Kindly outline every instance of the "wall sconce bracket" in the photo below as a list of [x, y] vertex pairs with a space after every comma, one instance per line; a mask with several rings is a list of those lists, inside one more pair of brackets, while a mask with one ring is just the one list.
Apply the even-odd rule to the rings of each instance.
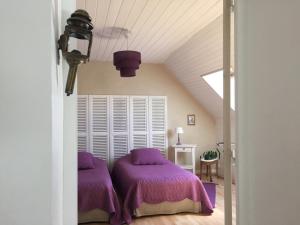
[[[93, 26], [91, 22], [91, 19], [88, 13], [84, 10], [79, 9], [74, 12], [68, 20], [67, 18], [67, 24], [65, 27], [64, 35], [63, 33], [58, 41], [58, 50], [62, 50], [62, 55], [66, 60], [69, 65], [69, 70], [68, 75], [65, 92], [69, 97], [73, 92], [74, 86], [76, 78], [77, 69], [79, 64], [88, 62], [89, 60], [92, 43], [93, 36], [92, 32]], [[72, 50], [70, 53], [68, 50], [68, 45], [70, 37], [89, 41], [87, 52], [87, 55], [82, 54], [79, 50]]]

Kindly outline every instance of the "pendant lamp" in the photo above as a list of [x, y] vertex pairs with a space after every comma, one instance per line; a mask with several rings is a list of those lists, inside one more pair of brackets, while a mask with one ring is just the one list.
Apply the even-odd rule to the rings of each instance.
[[141, 53], [136, 51], [125, 50], [123, 51], [114, 52], [113, 59], [113, 63], [117, 70], [121, 71], [120, 72], [121, 77], [131, 77], [136, 76], [136, 70], [139, 69], [139, 65], [141, 64]]
[[127, 40], [127, 50], [119, 51], [113, 53], [113, 63], [116, 68], [116, 69], [120, 71], [120, 76], [123, 77], [131, 77], [136, 76], [136, 70], [139, 69], [139, 65], [141, 64], [141, 53], [137, 51], [134, 51], [128, 50], [128, 35], [129, 31], [127, 29], [127, 32], [123, 34]]

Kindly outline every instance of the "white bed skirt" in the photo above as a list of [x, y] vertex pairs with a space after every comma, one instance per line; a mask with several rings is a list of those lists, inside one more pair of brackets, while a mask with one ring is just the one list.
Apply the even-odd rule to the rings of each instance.
[[[142, 203], [141, 206], [134, 211], [134, 216], [138, 217], [154, 215], [163, 215], [181, 213], [185, 212], [194, 213], [199, 213], [201, 210], [201, 206], [200, 202], [193, 202], [192, 200], [188, 199], [184, 199], [184, 200], [176, 202], [164, 202], [156, 204]], [[108, 222], [109, 220], [109, 214], [106, 212], [102, 210], [98, 209], [95, 209], [90, 211], [82, 213], [83, 212], [78, 212], [78, 223], [101, 222]]]
[[188, 199], [184, 199], [184, 200], [176, 202], [164, 202], [156, 204], [142, 203], [141, 206], [134, 211], [134, 215], [137, 217], [154, 215], [165, 214], [173, 214], [186, 212], [195, 213], [199, 213], [201, 210], [201, 206], [200, 202], [193, 202], [192, 200]]
[[97, 222], [108, 222], [109, 220], [109, 214], [106, 212], [100, 209], [96, 209], [86, 212], [78, 212], [78, 223], [82, 223]]

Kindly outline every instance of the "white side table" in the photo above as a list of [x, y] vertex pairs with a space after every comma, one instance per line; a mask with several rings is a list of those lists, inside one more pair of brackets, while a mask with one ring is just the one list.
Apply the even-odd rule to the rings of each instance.
[[[192, 170], [195, 175], [195, 150], [197, 146], [193, 144], [182, 144], [180, 145], [173, 145], [175, 156], [175, 164], [178, 165], [184, 169], [188, 170]], [[188, 164], [179, 164], [177, 159], [179, 151], [180, 152], [190, 154], [191, 154], [192, 162], [191, 162]]]

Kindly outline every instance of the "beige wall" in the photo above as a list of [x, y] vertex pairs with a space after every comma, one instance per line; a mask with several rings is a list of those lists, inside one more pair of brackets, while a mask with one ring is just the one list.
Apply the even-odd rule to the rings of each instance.
[[[185, 133], [181, 136], [184, 143], [196, 144], [200, 147], [197, 150], [197, 169], [199, 166], [199, 154], [215, 145], [216, 141], [216, 126], [215, 121], [211, 115], [203, 108], [165, 68], [163, 65], [157, 64], [142, 64], [140, 68], [137, 72], [137, 76], [132, 78], [120, 78], [119, 72], [116, 70], [110, 62], [105, 63], [101, 62], [91, 62], [80, 66], [78, 76], [78, 94], [109, 95], [158, 95], [167, 96], [168, 100], [168, 139], [169, 145], [176, 144], [177, 138], [173, 130], [178, 126], [182, 126]], [[196, 114], [196, 126], [187, 126], [186, 120], [187, 114]], [[172, 153], [169, 149], [169, 155], [172, 159]]]

